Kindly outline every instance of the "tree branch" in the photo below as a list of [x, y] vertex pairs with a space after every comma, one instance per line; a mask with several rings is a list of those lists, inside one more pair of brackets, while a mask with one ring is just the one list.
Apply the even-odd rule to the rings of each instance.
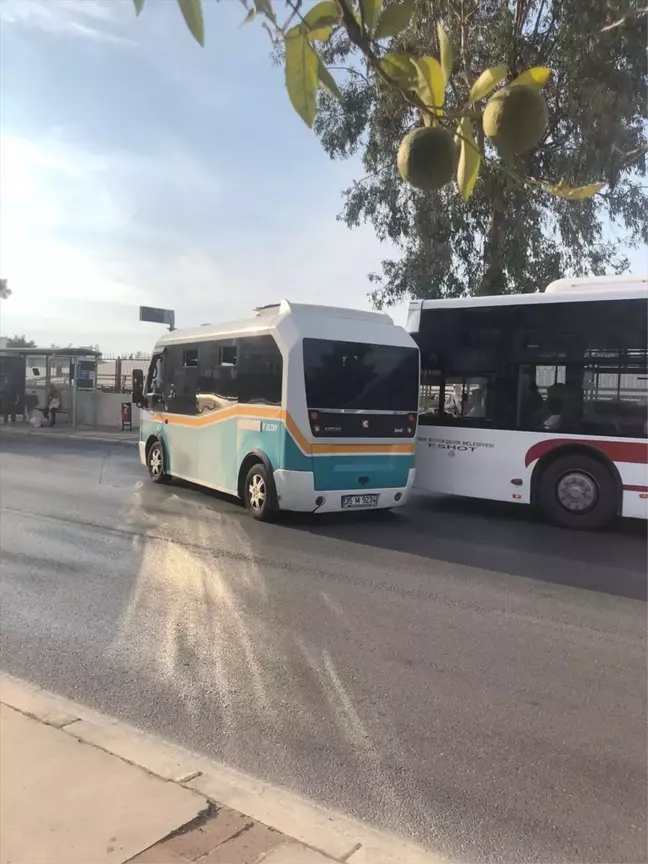
[[341, 71], [356, 75], [361, 78], [362, 78], [365, 83], [370, 86], [371, 83], [368, 77], [363, 73], [358, 70], [351, 67], [343, 66], [328, 66], [328, 69], [334, 71]]
[[557, 8], [555, 8], [552, 2], [551, 13], [552, 16], [547, 28], [542, 35], [543, 36], [541, 45], [539, 47], [537, 55], [537, 62], [546, 62], [546, 59], [549, 55], [555, 46], [555, 42], [548, 54], [545, 55], [548, 40], [553, 31], [562, 9], [562, 3], [558, 4], [558, 0], [554, 0]]
[[626, 166], [633, 164], [640, 159], [642, 155], [648, 154], [648, 144], [644, 144], [644, 145], [626, 153], [623, 153], [622, 164]]
[[532, 36], [533, 42], [537, 37], [538, 33], [544, 11], [546, 0], [541, 0], [541, 3], [536, 18], [534, 30]]
[[648, 16], [648, 7], [638, 9], [630, 10], [622, 17], [616, 21], [602, 28], [600, 32], [606, 32], [617, 28], [624, 25], [627, 22], [633, 19]]
[[460, 48], [464, 70], [464, 74], [468, 91], [470, 91], [472, 84], [472, 76], [466, 48], [466, 32], [467, 22], [464, 5], [464, 0], [460, 0]]

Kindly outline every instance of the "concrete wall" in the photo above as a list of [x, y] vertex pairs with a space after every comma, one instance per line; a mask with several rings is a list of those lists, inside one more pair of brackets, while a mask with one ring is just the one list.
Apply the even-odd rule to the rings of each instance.
[[[96, 398], [96, 420], [95, 425], [100, 426], [109, 426], [117, 428], [121, 428], [121, 406], [122, 402], [130, 401], [127, 394], [111, 393], [106, 393], [98, 391], [94, 394]], [[140, 410], [136, 405], [131, 404], [133, 430], [139, 427]]]
[[[92, 391], [77, 391], [76, 398], [76, 421], [78, 426], [96, 426], [96, 393]], [[70, 422], [72, 422], [71, 409], [70, 407]]]
[[[114, 393], [98, 391], [77, 391], [77, 426], [106, 427], [121, 429], [121, 403], [129, 400], [127, 394]], [[133, 429], [139, 429], [140, 408], [132, 404], [132, 421]]]

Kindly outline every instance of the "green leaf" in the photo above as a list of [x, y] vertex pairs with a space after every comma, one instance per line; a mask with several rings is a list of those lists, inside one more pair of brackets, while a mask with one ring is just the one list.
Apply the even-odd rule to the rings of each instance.
[[320, 58], [318, 58], [319, 60], [318, 74], [321, 87], [332, 96], [333, 96], [342, 102], [342, 95], [333, 77]]
[[408, 86], [413, 85], [418, 81], [418, 71], [414, 63], [415, 58], [408, 54], [403, 52], [395, 52], [384, 56], [379, 62], [381, 67], [386, 74], [399, 84]]
[[396, 36], [408, 27], [412, 16], [414, 0], [401, 0], [401, 2], [392, 3], [384, 9], [378, 21], [374, 35], [377, 40], [386, 38]]
[[360, 0], [360, 5], [366, 30], [371, 35], [373, 33], [380, 14], [382, 4], [382, 0]]
[[324, 41], [328, 41], [334, 29], [340, 22], [341, 15], [338, 5], [332, 0], [324, 0], [310, 9], [304, 17], [304, 23], [308, 30], [308, 36], [310, 40]]
[[507, 72], [507, 68], [504, 64], [496, 67], [490, 68], [484, 71], [474, 83], [471, 88], [469, 96], [469, 101], [473, 103], [482, 99], [496, 87], [500, 83], [505, 79]]
[[324, 26], [319, 26], [308, 33], [309, 40], [316, 41], [327, 42], [335, 29], [335, 26], [329, 25]]
[[341, 17], [340, 9], [333, 0], [322, 0], [322, 2], [318, 3], [307, 12], [303, 20], [309, 31], [318, 27], [331, 25], [339, 22]]
[[437, 31], [440, 48], [440, 62], [446, 85], [450, 77], [452, 71], [453, 61], [451, 46], [444, 28], [440, 23], [437, 26]]
[[133, 0], [134, 5], [136, 14], [138, 16], [142, 11], [144, 4], [144, 0]]
[[285, 65], [286, 85], [291, 102], [296, 111], [308, 126], [312, 127], [316, 111], [316, 98], [319, 76], [319, 58], [309, 43], [307, 33], [300, 26], [292, 28], [285, 36]]
[[460, 140], [460, 154], [457, 172], [457, 184], [462, 198], [466, 203], [471, 195], [475, 186], [480, 169], [481, 157], [474, 137], [471, 120], [463, 116], [458, 128]]
[[532, 67], [521, 74], [508, 86], [525, 85], [540, 90], [546, 85], [551, 74], [551, 70], [547, 67]]
[[424, 103], [429, 107], [442, 108], [444, 103], [445, 95], [445, 78], [439, 61], [433, 57], [422, 57], [413, 61], [418, 71], [418, 82], [416, 91]]
[[590, 184], [579, 187], [570, 187], [566, 182], [562, 181], [558, 184], [553, 186], [546, 183], [546, 189], [555, 196], [568, 200], [582, 200], [587, 199], [595, 195], [605, 187], [606, 183], [602, 182]]
[[303, 21], [309, 28], [316, 25], [323, 18], [332, 18], [338, 21], [341, 17], [340, 9], [337, 4], [332, 0], [323, 0], [310, 9], [304, 16]]
[[178, 0], [181, 11], [187, 25], [191, 33], [198, 43], [204, 47], [204, 22], [203, 18], [201, 0]]

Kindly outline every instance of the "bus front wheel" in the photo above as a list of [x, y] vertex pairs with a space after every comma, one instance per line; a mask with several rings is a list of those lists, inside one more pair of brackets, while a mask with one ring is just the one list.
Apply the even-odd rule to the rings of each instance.
[[243, 500], [248, 511], [256, 520], [268, 522], [273, 521], [277, 518], [278, 510], [274, 486], [264, 465], [260, 462], [253, 464], [246, 476], [243, 491]]
[[585, 454], [574, 454], [560, 457], [550, 464], [544, 471], [540, 480], [539, 500], [546, 517], [553, 523], [567, 528], [589, 530], [603, 527], [610, 523], [618, 512], [618, 496], [617, 485], [611, 473], [600, 461]]
[[171, 476], [165, 471], [165, 462], [163, 446], [160, 441], [155, 441], [149, 446], [147, 457], [147, 465], [150, 479], [155, 483], [164, 484], [170, 482]]

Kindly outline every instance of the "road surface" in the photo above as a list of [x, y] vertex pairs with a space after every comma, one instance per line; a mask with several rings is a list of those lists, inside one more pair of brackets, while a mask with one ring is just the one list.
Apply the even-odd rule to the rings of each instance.
[[610, 533], [576, 534], [541, 524], [529, 510], [447, 499], [419, 499], [400, 513], [352, 517], [293, 517], [275, 526], [254, 523], [236, 503], [186, 485], [154, 487], [146, 478], [134, 448], [0, 435], [2, 667], [7, 671], [360, 818], [410, 837], [457, 861], [646, 861], [646, 551], [644, 525], [630, 524]]

